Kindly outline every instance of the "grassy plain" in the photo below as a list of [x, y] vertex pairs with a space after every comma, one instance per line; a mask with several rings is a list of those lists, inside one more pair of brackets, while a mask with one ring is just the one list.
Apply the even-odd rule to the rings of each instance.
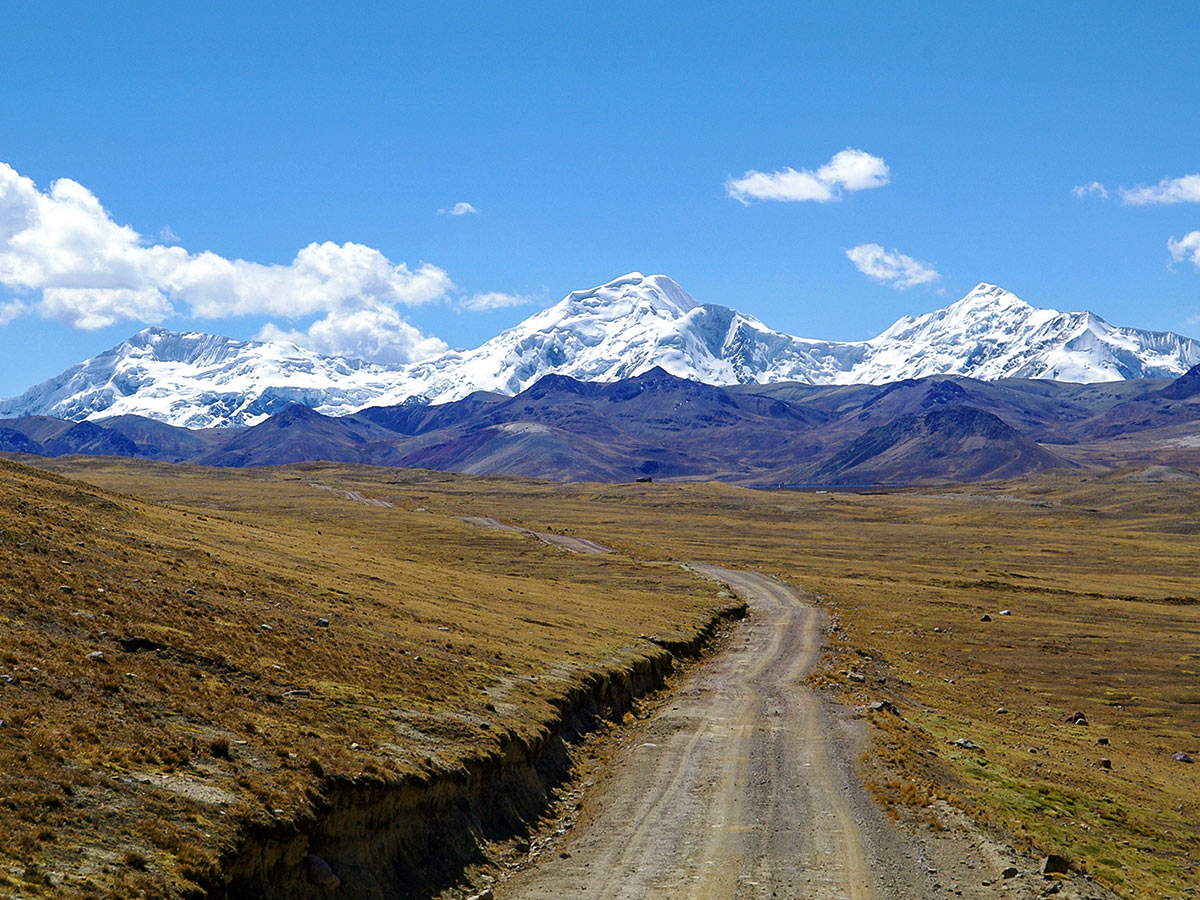
[[447, 478], [389, 470], [370, 489], [403, 496], [397, 509], [367, 505], [311, 486], [321, 476], [297, 471], [245, 472], [80, 463], [80, 475], [121, 491], [117, 494], [0, 461], [0, 675], [0, 896], [187, 894], [214, 865], [242, 823], [301, 818], [325, 776], [388, 778], [454, 768], [462, 757], [497, 746], [505, 733], [536, 734], [579, 674], [620, 665], [656, 648], [643, 635], [689, 638], [730, 600], [677, 566], [645, 565], [617, 555], [576, 556], [518, 534], [478, 528], [429, 508]]
[[[1188, 483], [1142, 484], [1080, 476], [873, 495], [754, 492], [718, 485], [559, 485], [324, 465], [233, 471], [159, 467], [104, 460], [64, 460], [50, 464], [89, 482], [146, 499], [145, 516], [185, 516], [205, 553], [221, 553], [222, 567], [144, 532], [137, 566], [161, 572], [147, 603], [189, 604], [177, 591], [191, 582], [231, 625], [224, 655], [253, 676], [250, 697], [227, 690], [211, 716], [246, 743], [244, 757], [295, 743], [298, 759], [269, 765], [299, 772], [329, 749], [335, 766], [359, 764], [344, 747], [388, 705], [352, 692], [345, 672], [324, 672], [302, 636], [315, 615], [336, 615], [347, 636], [345, 660], [400, 609], [420, 612], [388, 627], [398, 648], [420, 653], [446, 636], [445, 670], [418, 668], [384, 649], [373, 676], [395, 669], [395, 695], [448, 718], [477, 702], [497, 674], [491, 652], [504, 653], [504, 678], [544, 671], [575, 649], [588, 664], [636, 645], [636, 634], [696, 622], [718, 602], [664, 561], [695, 559], [776, 574], [816, 595], [836, 619], [831, 652], [818, 679], [854, 703], [890, 698], [900, 714], [870, 713], [878, 727], [869, 769], [883, 803], [918, 807], [945, 796], [1033, 847], [1066, 854], [1103, 883], [1130, 897], [1179, 897], [1200, 893], [1200, 771], [1170, 756], [1200, 749], [1200, 488]], [[539, 530], [582, 535], [618, 549], [616, 556], [588, 558], [555, 553], [518, 535], [463, 530], [464, 515], [490, 516]], [[262, 720], [268, 693], [301, 683], [321, 686], [313, 695], [346, 701], [296, 704], [313, 723], [289, 730], [282, 716]], [[247, 764], [244, 775], [264, 790], [263, 808], [298, 802], [292, 779], [275, 780]], [[183, 664], [156, 696], [165, 709], [178, 689], [200, 690], [203, 681]], [[371, 508], [310, 487], [313, 481], [395, 503], [395, 509]], [[158, 715], [124, 744], [129, 754], [163, 729]], [[526, 591], [519, 618], [502, 602], [509, 587]], [[1086, 714], [1087, 726], [1064, 721], [1075, 710]], [[961, 737], [980, 745], [977, 751], [953, 745]], [[229, 726], [258, 719], [254, 732]], [[513, 710], [514, 722], [537, 709]], [[277, 633], [255, 631], [276, 620]]]

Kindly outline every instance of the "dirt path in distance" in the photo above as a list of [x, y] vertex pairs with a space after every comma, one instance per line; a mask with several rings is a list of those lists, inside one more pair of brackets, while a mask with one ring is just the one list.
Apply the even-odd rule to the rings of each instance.
[[464, 522], [482, 527], [518, 532], [535, 537], [547, 544], [561, 547], [571, 552], [585, 554], [606, 554], [614, 551], [610, 548], [591, 540], [572, 536], [541, 532], [505, 523], [493, 517], [469, 516], [462, 518]]

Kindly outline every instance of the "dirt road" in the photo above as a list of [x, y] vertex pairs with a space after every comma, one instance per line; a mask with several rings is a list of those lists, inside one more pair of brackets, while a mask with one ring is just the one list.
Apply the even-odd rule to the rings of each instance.
[[659, 714], [639, 731], [639, 746], [622, 758], [589, 803], [573, 833], [550, 858], [498, 887], [497, 897], [527, 900], [650, 898], [847, 898], [928, 897], [937, 893], [919, 857], [884, 822], [858, 786], [852, 771], [853, 749], [804, 681], [821, 648], [822, 616], [782, 583], [761, 575], [696, 564], [696, 572], [727, 583], [750, 604], [751, 617], [728, 650], [698, 670]]
[[610, 548], [591, 540], [574, 536], [542, 532], [505, 523], [493, 517], [469, 516], [462, 520], [468, 523], [482, 527], [522, 533], [536, 538], [547, 544], [560, 547], [573, 553], [588, 554], [607, 554], [613, 552]]

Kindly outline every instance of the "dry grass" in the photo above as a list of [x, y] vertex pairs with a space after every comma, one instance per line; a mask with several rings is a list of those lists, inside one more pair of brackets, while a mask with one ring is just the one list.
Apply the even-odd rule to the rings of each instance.
[[677, 567], [648, 566], [617, 556], [577, 557], [519, 535], [481, 529], [433, 512], [363, 506], [310, 486], [311, 478], [126, 467], [122, 489], [154, 497], [151, 503], [0, 462], [0, 672], [12, 679], [0, 691], [0, 888], [0, 892], [126, 896], [183, 893], [210, 868], [242, 822], [292, 818], [305, 810], [324, 775], [388, 778], [452, 767], [465, 755], [497, 745], [504, 733], [533, 733], [555, 714], [554, 703], [580, 673], [618, 664], [655, 648], [638, 635], [689, 636], [727, 601]]
[[[257, 603], [297, 604], [293, 594], [324, 572], [362, 573], [367, 566], [388, 583], [371, 594], [368, 574], [342, 574], [349, 603], [326, 589], [305, 601], [304, 615], [392, 609], [380, 596], [407, 589], [410, 570], [379, 572], [388, 535], [406, 534], [404, 566], [419, 566], [429, 552], [444, 560], [424, 583], [425, 618], [397, 629], [397, 640], [437, 644], [428, 622], [474, 621], [472, 654], [458, 651], [475, 683], [485, 684], [495, 662], [479, 649], [524, 641], [516, 659], [502, 659], [515, 676], [578, 649], [593, 660], [624, 646], [609, 622], [572, 617], [552, 590], [529, 594], [510, 619], [468, 599], [531, 584], [502, 561], [509, 552], [551, 583], [555, 577], [604, 597], [622, 583], [628, 610], [658, 596], [644, 616], [664, 624], [624, 629], [623, 636], [699, 615], [713, 603], [668, 567], [646, 568], [627, 561], [558, 556], [511, 535], [462, 531], [461, 515], [493, 516], [540, 530], [578, 533], [646, 561], [699, 559], [777, 574], [818, 594], [839, 625], [821, 680], [854, 703], [890, 697], [900, 714], [876, 713], [875, 782], [885, 802], [919, 809], [940, 797], [951, 800], [1038, 848], [1067, 853], [1102, 882], [1132, 897], [1180, 896], [1199, 892], [1200, 771], [1170, 759], [1175, 750], [1200, 751], [1200, 489], [1190, 484], [1140, 485], [1076, 478], [881, 495], [759, 493], [718, 485], [556, 485], [332, 466], [216, 473], [85, 459], [55, 463], [96, 484], [191, 509], [171, 511], [199, 525], [197, 511], [211, 505], [202, 542], [245, 570], [261, 565], [263, 554], [279, 561]], [[337, 721], [348, 729], [352, 710], [370, 706], [348, 687], [321, 687], [324, 704], [301, 704], [324, 722], [337, 691], [349, 691]], [[396, 510], [367, 509], [307, 487], [314, 480], [394, 501]], [[254, 646], [275, 649], [270, 661], [297, 666], [277, 639], [254, 634]], [[323, 537], [291, 548], [297, 521], [310, 523]], [[417, 694], [438, 676], [422, 669], [402, 689]], [[450, 691], [439, 709], [447, 712], [471, 698]], [[243, 639], [264, 613], [255, 610], [235, 630]], [[1075, 709], [1087, 714], [1086, 728], [1063, 721]], [[852, 666], [868, 678], [859, 684], [839, 674]], [[456, 547], [488, 548], [477, 563]], [[260, 668], [254, 676], [284, 686], [279, 676]], [[972, 739], [982, 750], [962, 750], [949, 742]], [[247, 714], [263, 705], [257, 696], [245, 699]]]

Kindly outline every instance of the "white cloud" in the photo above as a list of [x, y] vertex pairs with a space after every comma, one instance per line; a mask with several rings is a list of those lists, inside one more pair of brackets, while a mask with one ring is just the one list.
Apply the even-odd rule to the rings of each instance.
[[474, 311], [486, 311], [525, 305], [536, 302], [536, 298], [523, 295], [500, 292], [485, 292], [472, 295], [461, 300], [458, 305], [463, 309]]
[[287, 340], [325, 355], [352, 357], [388, 364], [401, 364], [428, 358], [449, 349], [439, 338], [424, 335], [416, 328], [402, 318], [394, 308], [386, 306], [374, 306], [346, 312], [332, 312], [315, 322], [306, 330], [287, 330], [269, 322], [256, 336], [261, 340]]
[[1192, 231], [1178, 240], [1169, 237], [1167, 245], [1170, 255], [1175, 262], [1180, 262], [1189, 259], [1200, 269], [1200, 231]]
[[453, 216], [461, 216], [469, 214], [477, 214], [478, 210], [471, 204], [465, 201], [461, 201], [446, 209], [437, 209], [439, 215], [447, 214]]
[[5, 325], [18, 318], [30, 312], [30, 307], [22, 301], [16, 300], [0, 303], [0, 326]]
[[[446, 271], [424, 262], [413, 269], [390, 261], [379, 251], [361, 244], [312, 243], [300, 250], [288, 265], [267, 265], [148, 242], [129, 226], [118, 225], [89, 190], [71, 179], [57, 179], [45, 193], [11, 167], [0, 162], [0, 285], [24, 295], [3, 306], [0, 315], [10, 319], [29, 308], [80, 329], [98, 329], [126, 319], [154, 324], [175, 313], [177, 304], [195, 316], [214, 317], [250, 315], [327, 316], [314, 326], [312, 341], [349, 342], [354, 332], [361, 347], [375, 347], [376, 359], [420, 351], [431, 342], [405, 323], [395, 308], [443, 299], [454, 286]], [[390, 333], [396, 344], [391, 348], [383, 338]]]
[[1133, 188], [1120, 188], [1122, 203], [1126, 205], [1167, 205], [1181, 203], [1200, 203], [1200, 173], [1173, 178], [1163, 179], [1156, 185], [1146, 186], [1140, 185]]
[[915, 259], [896, 250], [888, 252], [880, 244], [870, 243], [859, 245], [846, 251], [846, 255], [862, 273], [873, 279], [897, 289], [904, 289], [914, 286], [933, 282], [943, 277], [929, 264]]
[[849, 148], [839, 152], [814, 172], [808, 169], [796, 170], [789, 167], [769, 173], [749, 170], [739, 179], [728, 178], [725, 185], [728, 196], [744, 204], [753, 199], [797, 202], [804, 201], [827, 202], [841, 198], [843, 191], [856, 191], [884, 186], [889, 182], [890, 170], [883, 159], [860, 150]]
[[1107, 200], [1109, 197], [1109, 192], [1105, 185], [1097, 181], [1093, 181], [1088, 184], [1076, 186], [1072, 188], [1072, 192], [1076, 198], [1082, 199], [1092, 195], [1097, 195], [1102, 199]]

